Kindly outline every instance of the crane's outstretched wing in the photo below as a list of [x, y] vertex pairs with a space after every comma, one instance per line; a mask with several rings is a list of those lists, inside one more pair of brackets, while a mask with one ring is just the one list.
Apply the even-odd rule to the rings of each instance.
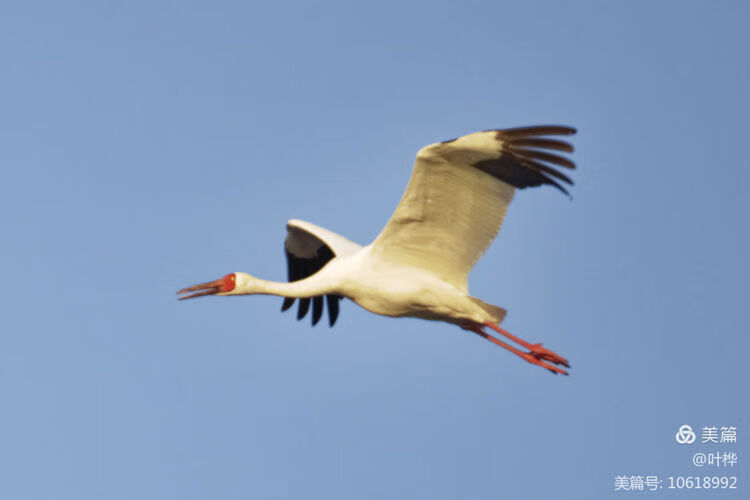
[[[296, 220], [292, 220], [287, 223], [287, 236], [285, 242], [285, 249], [288, 266], [288, 277], [290, 282], [304, 279], [316, 273], [335, 257], [351, 253], [362, 247], [341, 236], [307, 222]], [[303, 319], [308, 312], [312, 301], [312, 326], [316, 325], [322, 316], [324, 305], [324, 295], [309, 298], [299, 299], [298, 320]], [[343, 297], [336, 295], [330, 294], [325, 296], [325, 301], [328, 306], [329, 325], [334, 326], [339, 313], [339, 302]], [[282, 311], [288, 310], [294, 303], [296, 299], [292, 298], [285, 298], [282, 307]]]
[[568, 177], [554, 167], [576, 168], [573, 161], [548, 151], [574, 152], [571, 144], [545, 136], [576, 134], [572, 127], [549, 125], [479, 132], [424, 147], [419, 151], [410, 181], [397, 209], [383, 230], [373, 243], [373, 251], [395, 264], [422, 268], [467, 291], [467, 278], [470, 271], [498, 233], [515, 189], [549, 184], [568, 194], [561, 183], [574, 184]]

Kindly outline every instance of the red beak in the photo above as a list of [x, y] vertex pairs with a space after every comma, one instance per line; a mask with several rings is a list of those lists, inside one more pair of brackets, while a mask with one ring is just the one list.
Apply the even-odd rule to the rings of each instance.
[[198, 292], [180, 297], [177, 300], [182, 300], [220, 293], [222, 290], [222, 279], [221, 279], [184, 288], [178, 291], [176, 295], [185, 294], [191, 292]]

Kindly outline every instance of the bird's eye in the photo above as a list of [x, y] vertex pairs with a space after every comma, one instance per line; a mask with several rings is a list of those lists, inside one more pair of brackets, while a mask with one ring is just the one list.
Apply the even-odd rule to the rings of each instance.
[[236, 285], [236, 279], [235, 272], [227, 275], [222, 278], [222, 292], [230, 292], [234, 290]]

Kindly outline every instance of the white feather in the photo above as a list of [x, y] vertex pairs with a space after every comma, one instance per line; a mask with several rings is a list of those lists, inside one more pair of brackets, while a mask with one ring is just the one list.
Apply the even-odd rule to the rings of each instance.
[[373, 244], [374, 252], [398, 265], [420, 268], [430, 272], [463, 291], [468, 291], [467, 278], [470, 271], [498, 233], [515, 189], [511, 186], [473, 167], [477, 161], [499, 157], [501, 142], [496, 139], [494, 132], [481, 132], [465, 136], [450, 142], [429, 145], [419, 150], [410, 181], [399, 205], [388, 223]]

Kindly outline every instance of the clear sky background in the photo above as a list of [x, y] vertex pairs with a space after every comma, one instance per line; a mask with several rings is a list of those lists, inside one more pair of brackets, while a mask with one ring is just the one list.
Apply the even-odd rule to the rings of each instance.
[[[747, 388], [750, 177], [748, 154], [750, 7], [745, 0], [713, 1], [525, 2], [3, 2], [0, 6], [0, 191], [2, 284], [0, 293], [0, 497], [6, 499], [220, 499], [275, 498], [368, 499], [738, 498], [750, 492], [750, 407]], [[282, 243], [288, 218], [303, 218], [366, 244], [378, 234], [403, 194], [418, 147], [478, 130], [546, 123], [577, 126], [573, 201], [550, 188], [519, 191], [498, 239], [470, 275], [471, 294], [510, 310], [503, 326], [529, 340], [537, 340], [572, 360], [571, 377], [555, 377], [452, 325], [377, 317], [346, 301], [334, 329], [280, 313], [281, 298], [269, 297], [209, 298], [177, 303], [175, 290], [238, 270], [277, 281], [287, 278]], [[681, 424], [737, 427], [737, 444], [679, 446], [673, 437]], [[739, 475], [735, 492], [667, 490], [669, 475]], [[657, 492], [613, 492], [615, 476], [658, 475], [665, 487]], [[695, 468], [690, 459], [695, 451], [739, 452], [735, 468]]]

